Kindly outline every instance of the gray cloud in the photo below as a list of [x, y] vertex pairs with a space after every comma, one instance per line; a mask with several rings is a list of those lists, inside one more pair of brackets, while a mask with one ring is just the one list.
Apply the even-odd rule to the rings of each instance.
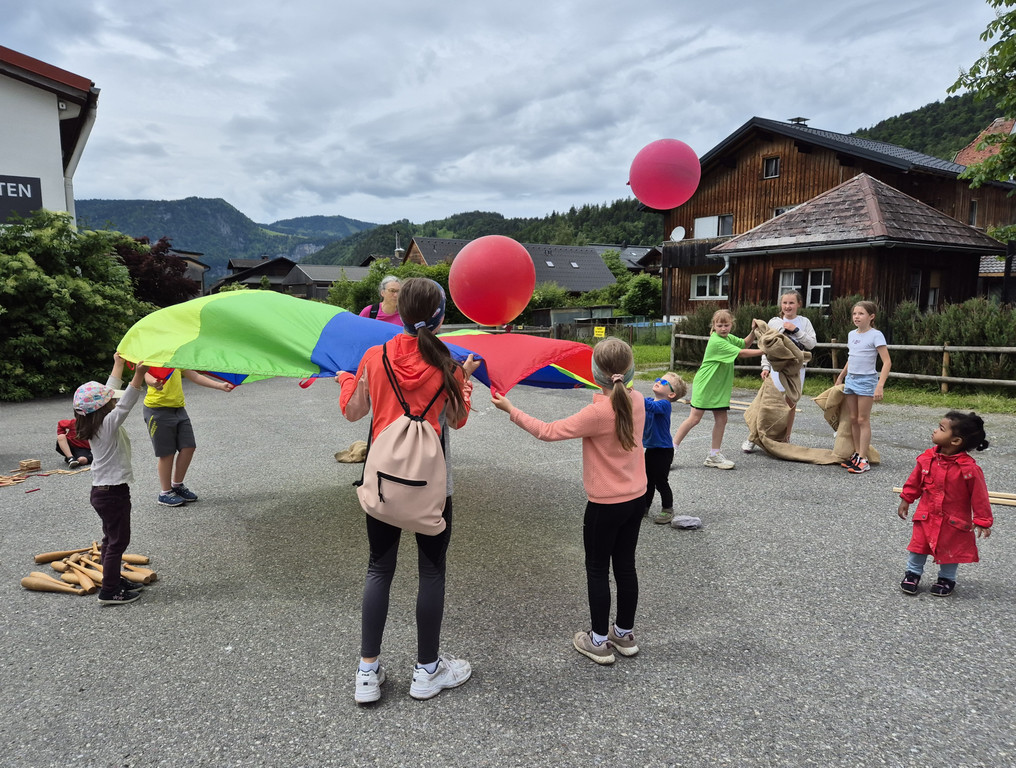
[[682, 138], [701, 154], [754, 115], [782, 119], [803, 114], [817, 127], [847, 132], [946, 96], [945, 90], [985, 47], [977, 37], [994, 15], [985, 2], [958, 9], [952, 0], [848, 0], [828, 6], [803, 0], [711, 4], [657, 0], [637, 5], [519, 0], [507, 6], [380, 0], [364, 5], [302, 0], [289, 2], [134, 4], [100, 0], [32, 0], [8, 11], [5, 45], [92, 79], [101, 90], [99, 117], [74, 180], [78, 197], [180, 198], [193, 195], [224, 198], [259, 222], [312, 214], [339, 214], [368, 221], [425, 220], [477, 208], [527, 216], [628, 197], [627, 168], [640, 147], [660, 137]]

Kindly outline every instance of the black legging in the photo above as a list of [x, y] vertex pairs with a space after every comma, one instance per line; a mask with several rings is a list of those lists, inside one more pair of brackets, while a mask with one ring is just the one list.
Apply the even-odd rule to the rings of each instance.
[[647, 509], [651, 506], [656, 490], [660, 493], [662, 508], [671, 510], [673, 506], [673, 494], [669, 484], [668, 478], [674, 455], [674, 448], [646, 448], [645, 453], [645, 464], [648, 484], [644, 504]]
[[583, 537], [592, 631], [601, 635], [608, 634], [611, 600], [608, 570], [612, 567], [617, 590], [617, 603], [616, 624], [623, 629], [633, 629], [639, 592], [635, 555], [644, 509], [642, 496], [629, 501], [613, 504], [587, 503], [584, 516]]
[[[417, 533], [419, 582], [416, 609], [418, 641], [417, 661], [421, 664], [431, 663], [438, 660], [444, 603], [446, 555], [452, 527], [452, 498], [448, 496], [442, 513], [447, 525], [442, 533], [432, 536]], [[388, 612], [391, 583], [396, 569], [399, 544], [403, 530], [367, 515], [366, 521], [370, 555], [363, 596], [362, 616], [361, 657], [370, 658], [380, 655], [382, 639]]]

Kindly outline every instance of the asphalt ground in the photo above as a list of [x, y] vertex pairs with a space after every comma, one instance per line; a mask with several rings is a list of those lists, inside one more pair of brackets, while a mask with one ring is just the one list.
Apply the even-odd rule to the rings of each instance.
[[[364, 436], [368, 423], [348, 424], [338, 413], [336, 385], [326, 380], [303, 391], [290, 379], [244, 385], [230, 395], [190, 386], [186, 394], [199, 445], [187, 482], [201, 500], [183, 508], [158, 507], [155, 465], [138, 407], [127, 422], [134, 446], [133, 552], [149, 555], [160, 580], [132, 605], [102, 609], [93, 598], [29, 592], [19, 587], [36, 553], [85, 546], [100, 535], [100, 522], [88, 503], [89, 474], [52, 475], [0, 490], [0, 598], [3, 602], [0, 766], [614, 766], [999, 766], [1016, 764], [1016, 550], [1009, 522], [1016, 508], [996, 507], [995, 535], [980, 544], [981, 563], [961, 566], [957, 591], [949, 598], [932, 597], [925, 588], [914, 598], [899, 592], [910, 528], [898, 519], [892, 485], [902, 485], [942, 413], [931, 409], [876, 405], [871, 419], [883, 465], [860, 477], [835, 467], [787, 463], [737, 450], [747, 431], [739, 414], [732, 412], [725, 443], [733, 472], [702, 467], [710, 434], [708, 419], [688, 436], [671, 475], [678, 512], [703, 518], [702, 531], [681, 531], [645, 522], [640, 541], [639, 655], [601, 668], [571, 649], [571, 635], [589, 627], [580, 536], [583, 505], [579, 441], [543, 445], [509, 423], [478, 386], [470, 423], [454, 436], [455, 511], [442, 648], [473, 663], [472, 680], [425, 703], [408, 696], [414, 658], [415, 544], [405, 536], [382, 657], [389, 674], [380, 703], [365, 708], [353, 704], [353, 677], [358, 656], [360, 599], [367, 556], [363, 518], [351, 486], [360, 466], [336, 464], [332, 454]], [[63, 466], [53, 450], [56, 421], [70, 415], [70, 397], [0, 406], [0, 471], [15, 469], [21, 459], [40, 458], [45, 469]], [[1015, 492], [1016, 418], [987, 416], [990, 450], [977, 455], [992, 491]], [[564, 417], [590, 401], [589, 392], [516, 389], [510, 395], [516, 405], [545, 420]], [[796, 421], [795, 442], [829, 448], [834, 435], [807, 399]], [[687, 413], [677, 405], [673, 426]]]

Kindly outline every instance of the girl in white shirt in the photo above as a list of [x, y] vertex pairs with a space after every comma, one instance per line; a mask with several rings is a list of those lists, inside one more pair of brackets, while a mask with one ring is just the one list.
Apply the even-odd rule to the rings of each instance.
[[[790, 288], [783, 291], [780, 298], [781, 315], [771, 318], [768, 322], [769, 327], [782, 333], [792, 340], [795, 345], [804, 350], [811, 350], [817, 345], [817, 337], [812, 324], [808, 318], [797, 314], [803, 305], [803, 297], [798, 290]], [[786, 391], [778, 372], [773, 371], [767, 357], [763, 354], [761, 362], [762, 367], [761, 378], [765, 379], [771, 376], [774, 385], [780, 393]], [[787, 404], [789, 408], [786, 431], [782, 442], [789, 442], [796, 413], [796, 403], [788, 400]], [[747, 453], [751, 453], [755, 446], [750, 440], [743, 443], [742, 450]], [[801, 365], [800, 378], [802, 393], [805, 376], [805, 365]]]
[[[855, 451], [850, 460], [840, 464], [853, 474], [866, 472], [871, 468], [867, 459], [871, 439], [870, 414], [873, 402], [882, 400], [884, 386], [891, 368], [891, 361], [884, 335], [873, 326], [877, 306], [871, 301], [861, 301], [854, 305], [851, 316], [857, 329], [848, 333], [848, 360], [834, 384], [844, 383], [844, 393], [851, 420], [851, 430]], [[882, 362], [881, 372], [876, 372], [876, 362], [880, 357]]]
[[123, 392], [116, 391], [122, 382], [124, 359], [115, 353], [113, 369], [105, 386], [91, 380], [76, 390], [73, 400], [77, 434], [90, 442], [93, 451], [91, 503], [102, 520], [103, 535], [101, 548], [103, 576], [98, 598], [99, 605], [123, 605], [137, 600], [140, 594], [130, 589], [137, 587], [121, 577], [121, 557], [130, 541], [130, 524], [131, 504], [129, 484], [133, 480], [130, 439], [122, 425], [130, 411], [139, 398], [148, 366], [138, 364], [128, 388]]

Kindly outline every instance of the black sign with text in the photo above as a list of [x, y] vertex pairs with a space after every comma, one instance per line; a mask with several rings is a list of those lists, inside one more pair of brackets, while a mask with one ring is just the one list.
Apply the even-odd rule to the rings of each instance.
[[42, 208], [41, 179], [37, 178], [0, 175], [0, 223], [4, 222], [14, 213], [25, 216]]

